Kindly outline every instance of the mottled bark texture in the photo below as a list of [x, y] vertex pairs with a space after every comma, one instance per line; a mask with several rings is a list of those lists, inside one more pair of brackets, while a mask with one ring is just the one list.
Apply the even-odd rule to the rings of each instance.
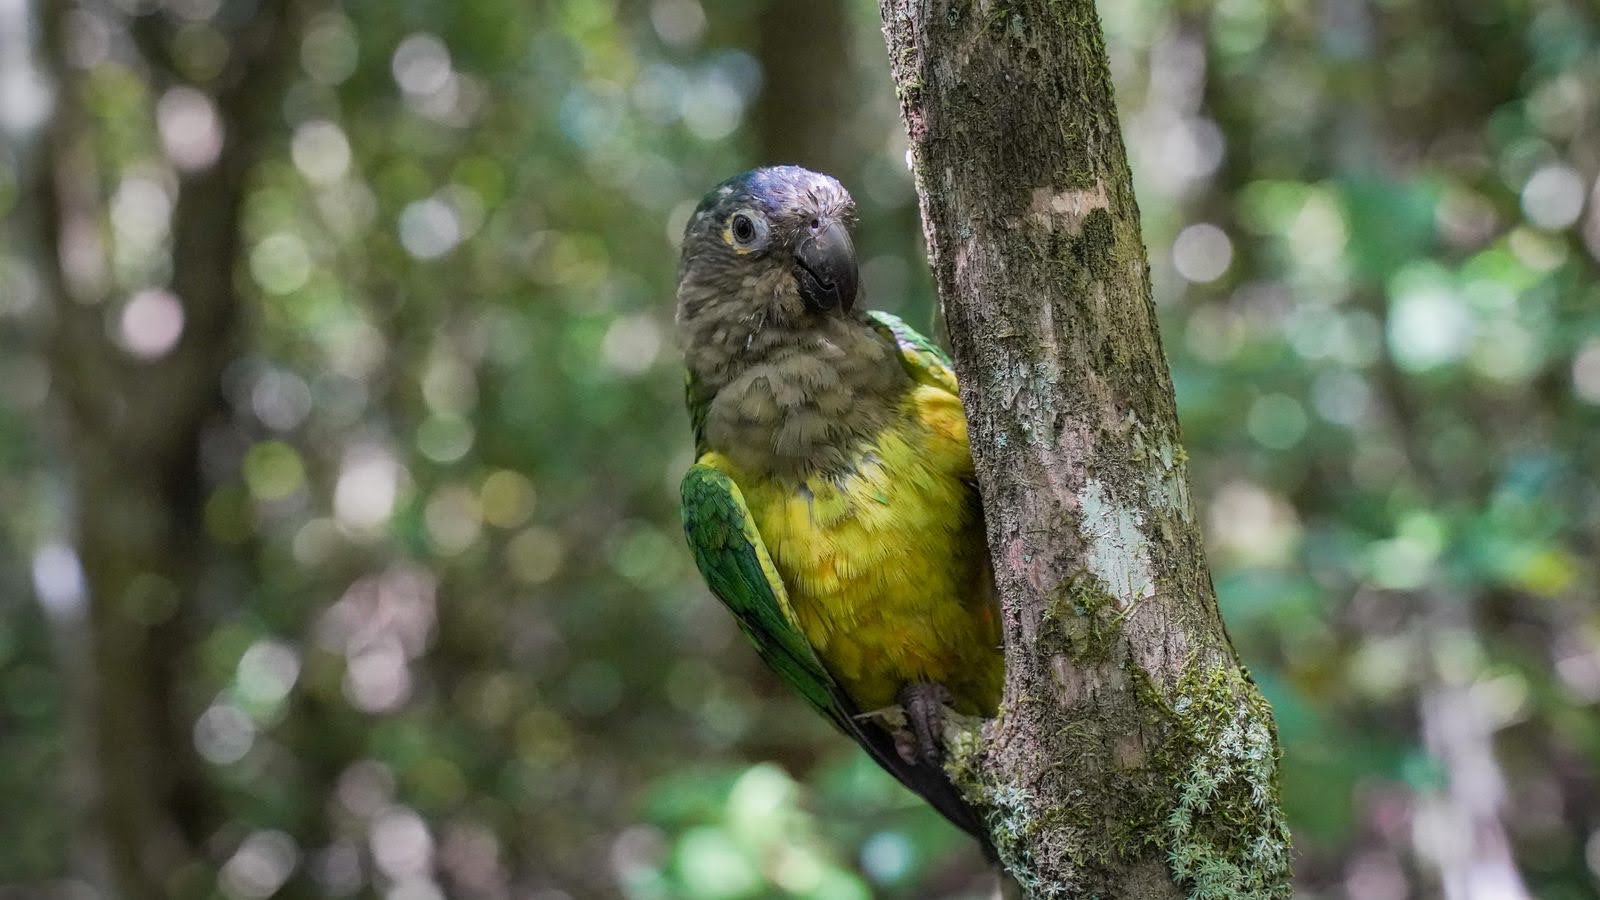
[[1170, 377], [1159, 339], [1147, 263], [1097, 15], [1092, 0], [881, 0], [884, 29], [911, 144], [930, 256], [960, 375], [1005, 618], [1008, 686], [1001, 715], [981, 729], [952, 733], [951, 773], [986, 816], [1005, 865], [1032, 897], [1265, 898], [1289, 895], [1289, 838], [1279, 804], [1276, 737], [1270, 709], [1238, 660], [1220, 618], [1189, 490]]
[[280, 91], [295, 45], [288, 0], [266, 0], [249, 23], [230, 34], [230, 64], [214, 81], [187, 81], [166, 54], [179, 23], [156, 11], [129, 22], [157, 90], [180, 85], [204, 92], [214, 100], [224, 143], [214, 163], [179, 175], [171, 220], [171, 290], [183, 307], [183, 331], [174, 348], [155, 359], [136, 359], [117, 344], [115, 310], [120, 291], [110, 285], [101, 234], [109, 193], [120, 173], [104, 170], [96, 121], [83, 102], [85, 73], [66, 64], [65, 4], [45, 4], [42, 47], [56, 87], [56, 105], [41, 151], [32, 199], [52, 302], [50, 353], [53, 398], [61, 415], [63, 457], [74, 491], [74, 541], [88, 590], [86, 694], [89, 698], [95, 827], [116, 896], [136, 900], [198, 895], [209, 889], [204, 846], [222, 822], [214, 789], [194, 748], [193, 725], [203, 699], [182, 694], [208, 551], [200, 447], [206, 426], [223, 414], [222, 372], [240, 347], [241, 302], [234, 281], [240, 250], [239, 221], [249, 172], [278, 115]]

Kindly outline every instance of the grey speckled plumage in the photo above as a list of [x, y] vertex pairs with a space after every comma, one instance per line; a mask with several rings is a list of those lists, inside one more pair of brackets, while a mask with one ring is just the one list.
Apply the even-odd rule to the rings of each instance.
[[[723, 451], [744, 471], [783, 477], [845, 470], [852, 447], [877, 434], [890, 422], [910, 383], [895, 348], [858, 308], [823, 312], [810, 308], [797, 289], [789, 251], [818, 220], [854, 221], [854, 202], [836, 179], [795, 167], [775, 167], [744, 173], [710, 191], [686, 226], [678, 295], [677, 317], [689, 370], [707, 405], [703, 427], [706, 440]], [[724, 235], [731, 217], [742, 210], [757, 213], [769, 231], [759, 249], [742, 249]]]

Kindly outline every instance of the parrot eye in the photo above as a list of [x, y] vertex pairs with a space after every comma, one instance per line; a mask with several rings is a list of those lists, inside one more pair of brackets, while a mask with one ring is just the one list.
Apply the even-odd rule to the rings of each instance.
[[741, 250], [752, 250], [766, 237], [767, 229], [766, 221], [753, 212], [741, 211], [733, 214], [728, 220], [726, 233], [729, 241]]

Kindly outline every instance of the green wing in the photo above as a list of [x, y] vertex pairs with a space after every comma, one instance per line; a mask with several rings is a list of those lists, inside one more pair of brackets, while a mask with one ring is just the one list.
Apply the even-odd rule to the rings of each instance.
[[839, 690], [796, 624], [784, 587], [749, 514], [739, 488], [727, 474], [709, 465], [695, 464], [682, 481], [683, 521], [688, 542], [701, 572], [713, 594], [728, 607], [765, 662], [821, 712], [836, 721], [840, 716], [835, 697]]
[[897, 344], [901, 352], [903, 365], [916, 382], [943, 388], [953, 394], [958, 394], [957, 383], [949, 355], [941, 348], [920, 334], [895, 315], [880, 311], [869, 311], [867, 315], [876, 329]]
[[708, 464], [695, 464], [682, 481], [683, 520], [687, 539], [700, 571], [711, 590], [732, 613], [764, 661], [813, 706], [862, 747], [882, 766], [956, 825], [974, 835], [992, 857], [993, 849], [983, 826], [939, 767], [906, 761], [896, 748], [894, 737], [874, 719], [858, 719], [859, 710], [830, 675], [799, 628], [785, 588], [735, 482], [726, 473]]

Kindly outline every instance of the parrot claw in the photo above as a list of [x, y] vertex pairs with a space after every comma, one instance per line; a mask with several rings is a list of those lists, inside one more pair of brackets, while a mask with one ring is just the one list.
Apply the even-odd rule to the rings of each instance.
[[904, 730], [907, 724], [904, 711], [901, 706], [897, 704], [855, 714], [852, 718], [857, 721], [866, 721], [879, 720], [889, 731], [899, 731]]
[[897, 735], [897, 750], [908, 763], [923, 762], [936, 767], [942, 765], [943, 751], [941, 737], [945, 705], [951, 700], [951, 695], [943, 685], [933, 682], [915, 682], [904, 685], [899, 694], [900, 706], [910, 727], [909, 742], [898, 739], [906, 735]]

